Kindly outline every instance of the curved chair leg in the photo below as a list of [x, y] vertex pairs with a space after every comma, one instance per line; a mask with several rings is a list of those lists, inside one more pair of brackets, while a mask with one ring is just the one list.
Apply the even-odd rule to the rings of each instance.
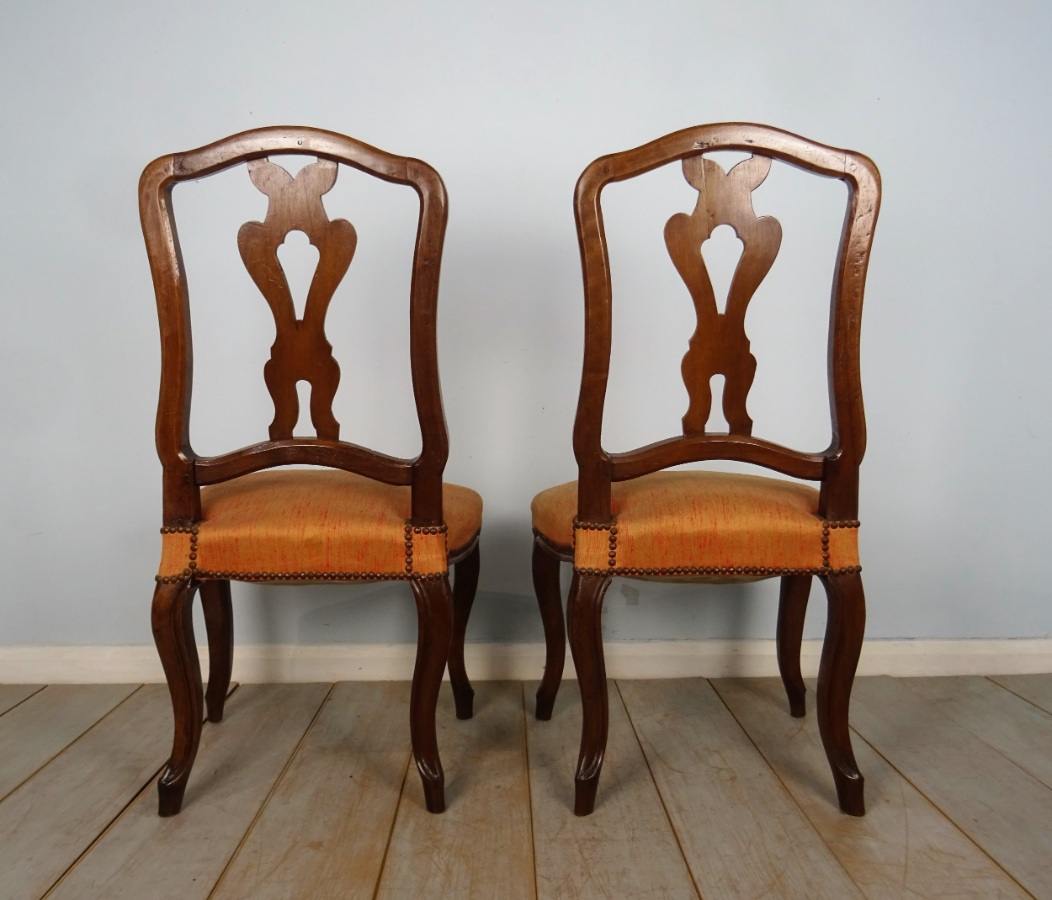
[[822, 740], [833, 774], [840, 808], [845, 814], [864, 816], [864, 779], [858, 770], [851, 745], [848, 718], [850, 695], [862, 644], [865, 621], [865, 605], [861, 576], [857, 573], [821, 577], [828, 596], [828, 619], [820, 666], [817, 695], [818, 721]]
[[449, 654], [452, 629], [452, 599], [448, 577], [437, 579], [415, 579], [411, 582], [418, 610], [418, 646], [410, 702], [410, 725], [413, 754], [422, 780], [426, 807], [432, 813], [444, 812], [444, 776], [438, 752], [435, 717], [438, 694]]
[[549, 551], [537, 537], [534, 543], [532, 567], [534, 587], [543, 623], [546, 646], [546, 662], [542, 680], [536, 694], [536, 718], [540, 720], [550, 720], [564, 669], [566, 637], [560, 587], [560, 559]]
[[478, 584], [480, 563], [479, 548], [477, 544], [471, 553], [454, 566], [453, 603], [453, 622], [448, 664], [451, 684], [458, 719], [472, 719], [474, 692], [466, 672], [464, 656], [466, 629]]
[[162, 817], [174, 815], [180, 811], [186, 786], [196, 755], [201, 734], [203, 698], [199, 661], [193, 632], [192, 601], [197, 585], [193, 580], [174, 583], [157, 583], [152, 608], [152, 627], [156, 646], [164, 669], [172, 700], [174, 720], [174, 735], [171, 755], [158, 781], [159, 813]]
[[800, 655], [804, 622], [812, 579], [810, 575], [793, 575], [781, 577], [776, 639], [778, 665], [789, 703], [791, 715], [795, 717], [804, 717], [806, 708], [805, 697], [806, 690], [800, 668]]
[[225, 700], [230, 686], [233, 656], [233, 618], [229, 580], [201, 582], [200, 589], [209, 649], [209, 674], [205, 698], [208, 720], [215, 723], [222, 722]]
[[608, 698], [601, 628], [602, 601], [610, 582], [610, 577], [574, 573], [568, 601], [567, 612], [570, 645], [576, 667], [582, 703], [583, 720], [581, 746], [575, 780], [575, 816], [587, 816], [593, 811], [608, 733]]

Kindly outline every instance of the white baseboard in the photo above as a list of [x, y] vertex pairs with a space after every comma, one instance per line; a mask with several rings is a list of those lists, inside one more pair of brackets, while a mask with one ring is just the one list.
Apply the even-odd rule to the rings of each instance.
[[[1052, 639], [1009, 639], [1001, 640], [873, 640], [865, 643], [858, 671], [860, 675], [922, 676], [927, 675], [1024, 674], [1052, 672]], [[384, 680], [408, 680], [412, 674], [416, 644], [327, 644], [319, 645], [246, 645], [235, 648], [234, 679], [242, 683], [320, 682]], [[683, 677], [752, 677], [778, 675], [773, 640], [723, 641], [609, 642], [605, 646], [607, 672], [610, 677], [636, 679]], [[0, 646], [0, 683], [107, 683], [164, 681], [164, 676], [153, 646]], [[474, 644], [466, 645], [467, 669], [472, 680], [536, 680], [544, 670], [543, 644]], [[822, 642], [806, 641], [801, 651], [804, 676], [816, 675]], [[573, 664], [568, 652], [565, 677], [574, 678]], [[201, 648], [202, 668], [207, 671], [207, 648]]]

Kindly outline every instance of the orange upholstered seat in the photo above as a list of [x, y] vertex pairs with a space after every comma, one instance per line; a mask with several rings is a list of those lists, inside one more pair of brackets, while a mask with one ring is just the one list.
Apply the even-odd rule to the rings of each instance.
[[482, 499], [475, 491], [455, 485], [443, 484], [444, 526], [414, 527], [410, 519], [411, 489], [407, 486], [392, 486], [341, 470], [276, 470], [256, 473], [201, 489], [202, 521], [190, 527], [165, 527], [159, 579], [180, 579], [188, 576], [255, 581], [295, 580], [299, 581], [404, 579], [447, 574], [448, 555], [469, 546], [481, 528]]
[[575, 523], [578, 504], [577, 481], [557, 486], [538, 494], [532, 503], [533, 529], [554, 545], [572, 553], [575, 570], [597, 574], [640, 576], [706, 576], [820, 574], [858, 567], [857, 522], [828, 522], [817, 516], [819, 492], [807, 485], [760, 476], [679, 470], [655, 473], [611, 485], [611, 524], [602, 526]]

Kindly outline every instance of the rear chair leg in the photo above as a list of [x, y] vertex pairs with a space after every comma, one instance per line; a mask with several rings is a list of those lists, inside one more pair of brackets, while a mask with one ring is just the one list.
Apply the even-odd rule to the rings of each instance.
[[778, 665], [789, 703], [791, 715], [795, 717], [804, 717], [806, 708], [805, 697], [806, 690], [800, 668], [800, 655], [805, 617], [811, 584], [811, 575], [782, 576], [781, 581], [776, 637]]
[[536, 694], [536, 719], [547, 720], [551, 718], [564, 667], [566, 637], [560, 588], [560, 559], [549, 551], [538, 536], [534, 542], [532, 570], [534, 587], [541, 614], [546, 644], [546, 663], [541, 683]]
[[200, 582], [200, 590], [209, 648], [209, 674], [205, 698], [208, 720], [215, 723], [222, 722], [225, 700], [230, 688], [233, 656], [233, 620], [230, 585], [229, 580]]
[[477, 543], [470, 554], [454, 566], [453, 602], [453, 622], [448, 664], [451, 685], [458, 719], [472, 719], [474, 692], [467, 674], [464, 660], [466, 629], [478, 585], [480, 563], [479, 548]]

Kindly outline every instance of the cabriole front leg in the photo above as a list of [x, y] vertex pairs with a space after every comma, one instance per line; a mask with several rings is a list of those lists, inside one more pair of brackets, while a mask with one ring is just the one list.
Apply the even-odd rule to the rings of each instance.
[[174, 735], [171, 756], [158, 781], [159, 813], [162, 817], [174, 815], [180, 811], [187, 783], [198, 749], [202, 725], [203, 696], [199, 661], [193, 632], [192, 601], [198, 583], [189, 580], [172, 583], [157, 583], [152, 608], [152, 626], [154, 638], [170, 690], [174, 719]]
[[865, 605], [861, 576], [857, 573], [821, 576], [828, 598], [828, 619], [820, 666], [817, 692], [818, 720], [822, 740], [834, 778], [840, 808], [845, 813], [856, 816], [864, 816], [864, 780], [858, 769], [851, 744], [848, 717], [851, 691], [861, 649], [865, 622]]
[[601, 615], [603, 599], [610, 582], [610, 577], [574, 573], [567, 608], [570, 645], [577, 672], [582, 704], [582, 734], [579, 758], [575, 779], [575, 816], [586, 816], [593, 812], [608, 734], [608, 698], [601, 628]]
[[416, 765], [422, 780], [426, 807], [431, 813], [439, 813], [445, 810], [444, 789], [444, 776], [437, 745], [436, 724], [436, 708], [438, 695], [450, 648], [452, 629], [452, 595], [447, 577], [436, 579], [415, 579], [411, 582], [418, 610], [418, 643], [410, 705], [411, 742]]

